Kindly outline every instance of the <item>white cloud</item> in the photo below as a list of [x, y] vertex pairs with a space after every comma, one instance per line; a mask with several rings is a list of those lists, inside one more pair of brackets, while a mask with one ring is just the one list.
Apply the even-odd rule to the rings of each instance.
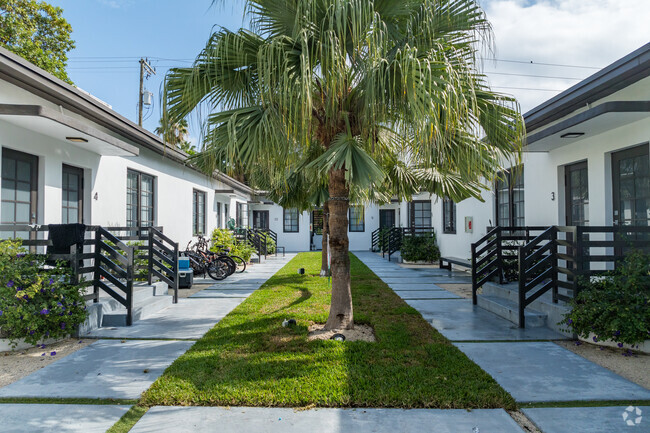
[[484, 0], [482, 4], [493, 27], [496, 46], [495, 58], [500, 59], [534, 62], [526, 64], [500, 62], [485, 62], [485, 69], [495, 90], [510, 93], [518, 98], [525, 112], [560, 92], [506, 89], [502, 87], [517, 87], [564, 90], [579, 81], [574, 80], [492, 74], [491, 72], [566, 77], [585, 78], [598, 70], [537, 65], [543, 63], [590, 66], [601, 68], [606, 66], [650, 41], [650, 28], [647, 23], [650, 12], [650, 0]]

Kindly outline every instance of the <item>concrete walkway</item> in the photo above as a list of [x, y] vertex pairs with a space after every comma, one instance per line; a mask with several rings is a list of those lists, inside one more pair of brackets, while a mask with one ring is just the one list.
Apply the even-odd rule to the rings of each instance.
[[[89, 338], [102, 338], [86, 347], [39, 370], [10, 385], [0, 388], [0, 398], [66, 398], [137, 399], [164, 371], [172, 362], [186, 351], [209, 330], [296, 255], [287, 253], [284, 257], [271, 257], [264, 263], [251, 266], [246, 272], [234, 275], [214, 285], [159, 312], [136, 322], [130, 327], [101, 328], [89, 334]], [[128, 406], [92, 405], [0, 404], [0, 431], [20, 431], [35, 432], [39, 431], [84, 432], [104, 431], [115, 423], [128, 410]]]
[[[420, 312], [425, 319], [489, 374], [520, 403], [537, 402], [598, 401], [625, 401], [650, 399], [650, 391], [623, 378], [551, 342], [565, 337], [547, 328], [519, 329], [516, 325], [489, 312], [472, 305], [471, 300], [459, 298], [435, 285], [452, 282], [467, 282], [467, 273], [435, 269], [409, 269], [383, 259], [379, 255], [368, 252], [357, 252], [357, 257], [362, 261], [410, 305]], [[565, 408], [563, 415], [570, 418], [566, 424], [555, 419], [560, 409], [529, 409], [525, 412], [545, 432], [622, 431], [627, 427], [621, 416], [623, 410], [619, 407], [605, 408]], [[650, 431], [650, 418], [645, 428], [637, 431]], [[585, 421], [583, 427], [580, 420]]]

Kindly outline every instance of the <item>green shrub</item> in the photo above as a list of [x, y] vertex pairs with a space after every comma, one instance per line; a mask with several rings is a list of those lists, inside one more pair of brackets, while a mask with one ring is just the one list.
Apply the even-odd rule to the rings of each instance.
[[583, 279], [580, 283], [580, 290], [576, 298], [572, 302], [572, 311], [566, 315], [561, 323], [569, 327], [582, 338], [588, 338], [591, 333], [595, 334], [594, 341], [603, 340], [611, 340], [618, 343], [620, 348], [625, 344], [636, 345], [650, 338], [650, 257], [638, 251], [632, 251], [626, 255], [624, 262], [614, 270], [609, 272], [603, 277], [588, 279]]
[[[145, 245], [145, 241], [130, 241], [125, 244], [128, 246], [134, 247], [134, 254], [136, 258], [134, 258], [134, 281], [148, 281], [148, 257], [137, 258], [137, 256], [141, 254], [146, 255], [148, 254], [146, 250], [140, 250], [137, 248]], [[123, 256], [126, 256], [126, 252], [122, 250], [118, 250], [115, 244], [110, 241], [106, 240], [103, 242], [114, 249]], [[104, 256], [111, 258], [108, 252], [103, 252]]]
[[231, 230], [218, 228], [213, 230], [211, 238], [212, 242], [211, 251], [218, 252], [221, 250], [216, 245], [221, 245], [230, 250], [230, 254], [238, 256], [248, 262], [255, 250], [248, 242], [238, 242], [235, 238], [234, 234]]
[[440, 252], [436, 242], [436, 238], [435, 234], [428, 234], [424, 235], [418, 235], [403, 237], [402, 244], [400, 251], [402, 259], [411, 262], [421, 261], [432, 262], [439, 260], [440, 256]]
[[83, 323], [87, 315], [85, 302], [80, 287], [71, 283], [72, 279], [71, 271], [60, 263], [45, 270], [45, 257], [28, 254], [19, 241], [8, 240], [0, 242], [0, 325], [2, 337], [9, 339], [15, 346], [20, 338], [31, 344], [35, 344], [47, 338], [63, 338], [74, 332], [79, 324]]
[[266, 245], [267, 253], [270, 255], [275, 254], [276, 250], [276, 242], [269, 236], [267, 236], [266, 239]]

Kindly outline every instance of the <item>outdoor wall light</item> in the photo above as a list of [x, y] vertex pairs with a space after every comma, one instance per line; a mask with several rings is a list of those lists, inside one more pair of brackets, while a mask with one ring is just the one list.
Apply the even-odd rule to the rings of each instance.
[[66, 139], [72, 142], [81, 143], [86, 143], [89, 141], [85, 138], [81, 137], [66, 137]]
[[583, 132], [569, 132], [562, 135], [561, 134], [561, 138], [577, 138], [582, 136], [586, 134]]

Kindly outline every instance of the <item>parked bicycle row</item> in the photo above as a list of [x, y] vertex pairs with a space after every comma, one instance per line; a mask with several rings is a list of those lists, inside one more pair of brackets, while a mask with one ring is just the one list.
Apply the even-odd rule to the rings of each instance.
[[190, 264], [195, 276], [208, 274], [213, 280], [222, 280], [235, 273], [241, 273], [245, 271], [246, 267], [246, 261], [242, 258], [238, 256], [229, 254], [231, 250], [222, 245], [215, 245], [216, 251], [209, 250], [209, 242], [203, 235], [198, 235], [198, 239], [193, 245], [191, 240], [185, 250], [180, 252], [180, 256], [189, 258]]

